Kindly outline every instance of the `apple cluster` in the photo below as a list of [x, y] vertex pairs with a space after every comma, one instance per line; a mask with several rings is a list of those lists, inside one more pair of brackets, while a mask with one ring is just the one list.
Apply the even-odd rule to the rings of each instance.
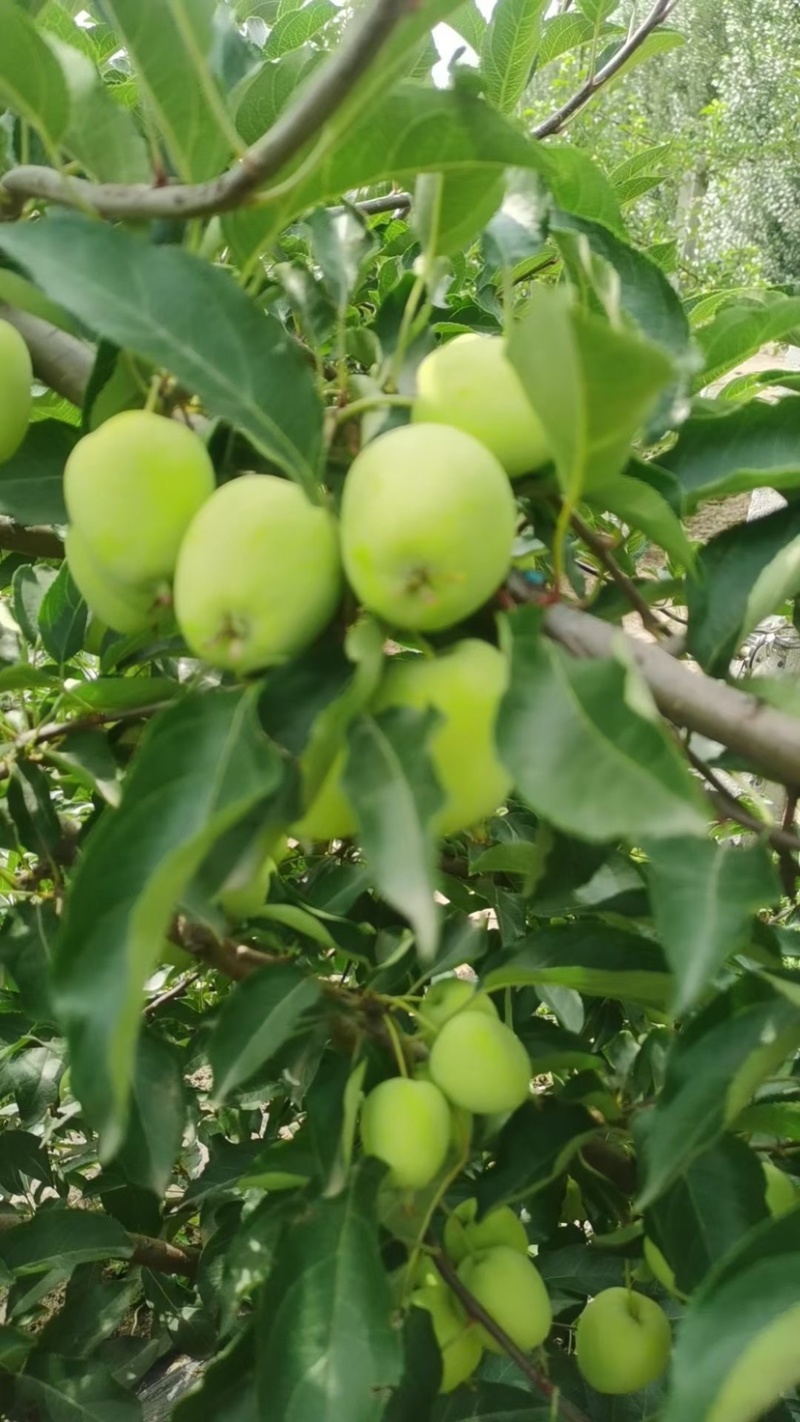
[[10, 459], [16, 452], [23, 440], [29, 425], [32, 401], [31, 391], [33, 376], [31, 361], [27, 346], [18, 331], [8, 322], [0, 320], [0, 465]]

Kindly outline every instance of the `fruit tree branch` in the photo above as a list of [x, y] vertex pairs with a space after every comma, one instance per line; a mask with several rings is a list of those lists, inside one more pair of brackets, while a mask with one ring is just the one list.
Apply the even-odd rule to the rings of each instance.
[[35, 375], [47, 386], [77, 406], [81, 406], [96, 355], [92, 347], [48, 321], [4, 303], [0, 303], [0, 317], [16, 328], [24, 339], [30, 353]]
[[60, 538], [48, 529], [33, 527], [22, 527], [10, 519], [0, 516], [0, 552], [15, 552], [34, 559], [38, 558], [60, 560], [64, 555], [64, 547]]
[[158, 1272], [179, 1275], [193, 1280], [199, 1261], [199, 1251], [183, 1247], [157, 1238], [131, 1233], [130, 1238], [134, 1247], [131, 1262]]
[[373, 0], [348, 29], [341, 44], [270, 129], [247, 150], [239, 162], [218, 177], [200, 184], [146, 185], [98, 184], [65, 176], [48, 167], [24, 165], [12, 169], [0, 179], [0, 201], [5, 197], [6, 215], [17, 216], [26, 198], [37, 198], [79, 208], [110, 220], [204, 217], [241, 207], [315, 136], [348, 98], [356, 82], [367, 70], [399, 22], [412, 7], [413, 0]]
[[601, 537], [596, 534], [580, 515], [573, 513], [571, 520], [573, 529], [613, 580], [634, 610], [638, 613], [644, 626], [653, 636], [661, 637], [665, 629], [633, 581], [620, 567]]
[[581, 87], [556, 111], [533, 130], [533, 137], [542, 139], [560, 132], [569, 120], [592, 100], [599, 90], [617, 74], [646, 39], [668, 16], [676, 6], [678, 0], [657, 0], [651, 11], [606, 64], [589, 77]]

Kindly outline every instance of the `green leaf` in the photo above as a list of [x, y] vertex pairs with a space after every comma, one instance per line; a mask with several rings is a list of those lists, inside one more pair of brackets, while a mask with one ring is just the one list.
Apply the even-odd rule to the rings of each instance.
[[610, 513], [632, 528], [638, 528], [675, 560], [690, 569], [694, 566], [695, 555], [680, 520], [666, 501], [655, 489], [640, 479], [621, 474], [599, 489], [587, 491], [586, 502], [599, 511]]
[[800, 589], [800, 502], [749, 522], [736, 525], [713, 537], [699, 553], [694, 576], [687, 583], [689, 617], [687, 639], [688, 650], [711, 675], [726, 675], [731, 659], [742, 641], [764, 617], [778, 608], [786, 598]]
[[766, 1217], [764, 1172], [757, 1155], [739, 1139], [729, 1135], [698, 1157], [647, 1212], [645, 1229], [661, 1250], [674, 1273], [678, 1288], [685, 1293], [692, 1293], [713, 1266], [732, 1250], [748, 1230]]
[[480, 1178], [477, 1191], [481, 1213], [503, 1203], [522, 1200], [538, 1191], [566, 1170], [571, 1159], [584, 1143], [597, 1132], [596, 1122], [582, 1105], [561, 1101], [554, 1097], [540, 1096], [519, 1108], [504, 1125], [496, 1143], [494, 1167]]
[[78, 439], [78, 431], [60, 420], [46, 420], [32, 423], [20, 448], [0, 469], [0, 512], [23, 525], [67, 524], [67, 517], [62, 491], [64, 463]]
[[223, 98], [207, 62], [213, 39], [214, 0], [135, 0], [105, 0], [134, 68], [178, 176], [184, 181], [199, 182], [217, 175], [228, 161], [234, 146], [233, 124], [226, 114]]
[[8, 1195], [25, 1194], [27, 1187], [24, 1180], [41, 1182], [52, 1186], [52, 1177], [48, 1157], [40, 1139], [32, 1134], [23, 1130], [6, 1128], [0, 1138], [0, 1187]]
[[700, 834], [704, 827], [701, 798], [687, 768], [652, 707], [636, 672], [613, 660], [581, 661], [570, 657], [540, 636], [541, 614], [532, 606], [504, 619], [503, 635], [511, 660], [510, 684], [499, 713], [497, 730], [498, 748], [523, 800], [555, 826], [582, 839], [601, 842], [619, 838], [668, 837]]
[[521, 1025], [515, 1027], [516, 1034], [521, 1038], [530, 1058], [535, 1074], [573, 1070], [598, 1070], [598, 1059], [584, 1040], [572, 1032], [543, 1017], [534, 1016]]
[[[0, 227], [0, 247], [10, 252], [45, 290], [103, 336], [169, 370], [204, 402], [210, 413], [232, 424], [280, 467], [311, 490], [316, 488], [316, 471], [321, 445], [321, 410], [310, 369], [277, 320], [259, 309], [225, 272], [174, 246], [152, 247], [134, 234], [64, 211], [39, 222]], [[63, 263], [63, 250], [70, 250], [70, 264]]]
[[58, 1009], [70, 1035], [74, 1090], [101, 1134], [103, 1152], [109, 1156], [121, 1144], [141, 1016], [141, 989], [159, 957], [164, 936], [182, 891], [217, 837], [281, 784], [281, 764], [259, 727], [256, 711], [256, 691], [191, 694], [151, 722], [130, 773], [120, 809], [107, 812], [93, 832], [76, 873], [53, 970]]
[[758, 351], [768, 342], [778, 340], [800, 324], [800, 297], [787, 297], [773, 293], [766, 293], [759, 304], [730, 306], [720, 312], [706, 325], [694, 332], [705, 359], [705, 368], [697, 380], [698, 388], [712, 383], [727, 371]]
[[141, 1405], [133, 1393], [119, 1384], [108, 1369], [97, 1360], [68, 1359], [44, 1353], [30, 1359], [17, 1384], [17, 1392], [20, 1402], [38, 1406], [49, 1422], [142, 1422]]
[[14, 617], [26, 641], [34, 645], [38, 639], [38, 621], [41, 608], [46, 593], [57, 577], [57, 571], [51, 567], [26, 564], [17, 568], [12, 576], [13, 610]]
[[179, 1400], [172, 1414], [173, 1422], [207, 1422], [210, 1416], [217, 1422], [259, 1422], [253, 1370], [252, 1337], [248, 1330], [239, 1335], [227, 1350], [213, 1359], [203, 1373], [201, 1386]]
[[668, 1000], [671, 985], [666, 962], [660, 948], [649, 939], [598, 922], [582, 921], [563, 926], [538, 929], [516, 942], [509, 957], [486, 975], [481, 985], [490, 993], [506, 987], [549, 985], [573, 988], [583, 995], [627, 999], [654, 1008], [663, 1008]]
[[471, 1379], [468, 1387], [458, 1388], [453, 1394], [439, 1398], [431, 1415], [431, 1422], [511, 1422], [516, 1418], [521, 1422], [552, 1422], [553, 1413], [550, 1404], [537, 1405], [532, 1403], [530, 1392], [517, 1386], [500, 1383]]
[[389, 1390], [399, 1382], [401, 1373], [400, 1334], [393, 1320], [394, 1303], [379, 1250], [375, 1201], [375, 1172], [363, 1167], [354, 1173], [345, 1189], [337, 1198], [311, 1200], [280, 1241], [257, 1316], [255, 1334], [259, 1403], [264, 1415], [272, 1414], [286, 1422], [378, 1422], [385, 1407]]
[[406, 707], [387, 710], [377, 717], [359, 716], [348, 729], [348, 755], [343, 774], [343, 786], [357, 818], [359, 834], [372, 880], [385, 899], [407, 917], [415, 930], [420, 958], [429, 962], [435, 954], [439, 935], [439, 916], [434, 897], [436, 885], [436, 855], [431, 823], [444, 798], [428, 756], [427, 744], [438, 714]]
[[736, 1129], [749, 1134], [772, 1137], [783, 1144], [787, 1141], [795, 1142], [800, 1141], [800, 1101], [763, 1101], [746, 1108], [736, 1119]]
[[671, 141], [643, 149], [617, 165], [610, 173], [610, 180], [618, 193], [620, 201], [624, 204], [641, 196], [663, 181], [665, 176], [664, 161], [672, 152], [673, 146]]
[[0, 1259], [17, 1277], [38, 1273], [57, 1265], [68, 1271], [82, 1263], [101, 1260], [130, 1258], [133, 1252], [133, 1244], [122, 1226], [108, 1216], [84, 1210], [70, 1210], [57, 1207], [39, 1211], [33, 1219], [0, 1233]]
[[129, 1114], [126, 1135], [115, 1161], [129, 1181], [151, 1192], [160, 1198], [164, 1195], [181, 1146], [186, 1117], [186, 1109], [181, 1069], [174, 1050], [153, 1033], [146, 1030], [139, 1039], [132, 1082]]
[[115, 101], [91, 60], [76, 48], [50, 37], [49, 42], [60, 64], [69, 91], [70, 119], [61, 143], [79, 163], [89, 177], [101, 182], [145, 183], [151, 180], [152, 170], [147, 145], [132, 112]]
[[63, 73], [58, 61], [32, 22], [12, 0], [0, 0], [0, 30], [3, 42], [0, 51], [0, 104], [11, 109], [39, 132], [45, 144], [53, 154], [69, 120], [69, 96]]
[[800, 1380], [800, 1353], [796, 1347], [800, 1322], [800, 1210], [754, 1228], [711, 1274], [692, 1300], [679, 1329], [672, 1361], [671, 1381], [662, 1422], [753, 1422]]
[[345, 315], [349, 299], [359, 284], [366, 264], [376, 251], [377, 243], [364, 217], [354, 208], [347, 207], [341, 212], [334, 212], [322, 207], [310, 215], [305, 222], [311, 233], [311, 254], [320, 270], [323, 282], [341, 318]]
[[45, 649], [55, 662], [61, 665], [70, 660], [83, 646], [88, 614], [88, 610], [72, 578], [65, 561], [60, 568], [57, 576], [45, 593], [39, 612], [38, 624], [39, 634]]
[[541, 19], [546, 6], [546, 0], [497, 0], [481, 47], [481, 66], [487, 98], [503, 113], [513, 113], [528, 84], [539, 43]]
[[781, 891], [770, 853], [764, 844], [732, 848], [709, 840], [689, 844], [683, 839], [663, 839], [644, 846], [649, 858], [648, 885], [657, 929], [675, 980], [670, 1012], [678, 1017], [695, 1005], [724, 962], [746, 944], [753, 915], [779, 899]]
[[218, 1104], [273, 1057], [276, 1053], [297, 1031], [304, 1019], [320, 1000], [321, 990], [317, 980], [291, 965], [264, 968], [239, 983], [225, 1001], [208, 1045], [209, 1061], [214, 1077], [214, 1099]]
[[686, 513], [691, 512], [706, 499], [723, 497], [767, 486], [786, 492], [800, 487], [800, 400], [786, 398], [774, 404], [755, 400], [721, 417], [695, 417], [686, 422], [674, 447], [658, 459], [658, 468], [668, 470], [678, 481], [683, 494]]
[[47, 777], [37, 765], [31, 762], [21, 761], [14, 765], [8, 789], [8, 808], [19, 836], [21, 845], [29, 852], [38, 855], [46, 861], [56, 853], [62, 842], [63, 833]]
[[631, 444], [661, 391], [673, 376], [673, 364], [660, 349], [571, 306], [564, 291], [538, 283], [527, 305], [524, 317], [511, 330], [508, 354], [549, 436], [561, 488], [567, 497], [577, 501], [586, 489], [595, 489], [609, 482], [626, 464]]
[[331, 0], [310, 0], [301, 7], [287, 12], [281, 15], [271, 30], [264, 53], [267, 60], [278, 59], [306, 44], [316, 35], [339, 13], [338, 8]]
[[474, 0], [463, 0], [449, 16], [447, 22], [466, 42], [476, 54], [480, 55], [484, 37], [487, 29], [487, 22]]
[[694, 1160], [712, 1145], [750, 1100], [759, 1084], [783, 1063], [800, 1041], [800, 1025], [796, 1008], [785, 999], [765, 992], [759, 1001], [755, 991], [741, 1004], [734, 992], [716, 999], [675, 1042], [669, 1057], [664, 1088], [654, 1108], [642, 1119], [641, 1171], [639, 1209], [652, 1204]]
[[17, 1102], [21, 1126], [39, 1125], [44, 1113], [53, 1108], [59, 1096], [59, 1083], [64, 1071], [65, 1043], [57, 1040], [44, 1045], [29, 1047], [20, 1050], [0, 1064], [0, 1082], [3, 1095], [12, 1094]]
[[243, 89], [236, 110], [236, 124], [238, 132], [246, 143], [252, 144], [271, 127], [294, 93], [303, 74], [314, 63], [314, 56], [303, 50], [297, 50], [285, 55], [282, 59], [266, 61]]
[[591, 42], [594, 38], [595, 28], [593, 22], [584, 16], [572, 13], [555, 16], [543, 23], [536, 67], [540, 69], [565, 53]]

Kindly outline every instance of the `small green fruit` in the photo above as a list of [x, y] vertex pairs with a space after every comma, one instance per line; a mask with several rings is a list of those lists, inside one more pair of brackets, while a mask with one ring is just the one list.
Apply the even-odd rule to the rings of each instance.
[[417, 374], [417, 394], [412, 417], [414, 422], [434, 422], [454, 427], [475, 437], [493, 453], [511, 478], [536, 470], [551, 459], [551, 452], [545, 429], [527, 397], [517, 372], [508, 360], [503, 337], [486, 337], [467, 333], [440, 346], [423, 360]]
[[622, 1395], [640, 1391], [658, 1379], [667, 1367], [671, 1350], [671, 1332], [668, 1318], [659, 1305], [644, 1295], [622, 1287], [615, 1287], [601, 1292], [588, 1303], [578, 1322], [576, 1332], [576, 1358], [582, 1375], [597, 1392], [609, 1395]]
[[447, 1219], [444, 1231], [444, 1249], [455, 1264], [460, 1264], [467, 1256], [477, 1254], [492, 1247], [501, 1245], [514, 1249], [527, 1258], [529, 1247], [528, 1239], [521, 1219], [507, 1206], [502, 1206], [488, 1212], [481, 1220], [477, 1221], [478, 1201], [473, 1198], [461, 1203]]
[[765, 1196], [767, 1208], [773, 1217], [778, 1217], [795, 1209], [800, 1203], [800, 1192], [790, 1177], [770, 1161], [763, 1161], [763, 1169], [766, 1180], [766, 1189]]
[[442, 1394], [451, 1392], [469, 1378], [477, 1367], [482, 1355], [482, 1348], [477, 1329], [470, 1325], [453, 1295], [442, 1284], [428, 1283], [412, 1295], [412, 1304], [417, 1307], [424, 1308], [430, 1315], [435, 1337], [442, 1355], [442, 1378], [439, 1390]]
[[93, 558], [115, 582], [147, 590], [172, 577], [181, 541], [194, 515], [215, 489], [214, 469], [204, 443], [192, 430], [178, 422], [141, 409], [120, 412], [78, 442], [67, 460], [64, 475], [64, 495], [70, 522], [75, 525]]
[[27, 432], [30, 419], [32, 400], [31, 390], [33, 375], [31, 361], [27, 346], [22, 336], [10, 323], [0, 320], [0, 464], [11, 458], [21, 444]]
[[80, 530], [74, 525], [67, 530], [65, 542], [66, 558], [72, 578], [94, 617], [118, 633], [133, 634], [156, 628], [166, 614], [166, 607], [160, 603], [153, 590], [146, 592], [131, 586], [121, 585], [113, 581], [95, 560]]
[[470, 436], [442, 425], [418, 424], [392, 430], [366, 445], [353, 463], [346, 478], [341, 511], [342, 550], [346, 576], [364, 606], [398, 627], [429, 632], [449, 627], [478, 609], [495, 591], [508, 572], [516, 523], [515, 501], [503, 469], [491, 453]]
[[485, 993], [478, 991], [473, 983], [457, 977], [449, 977], [432, 984], [426, 992], [420, 1009], [423, 1017], [422, 1032], [426, 1037], [435, 1035], [445, 1022], [458, 1012], [465, 1010], [482, 1012], [489, 1016], [497, 1017], [497, 1011], [490, 997]]
[[363, 1103], [361, 1119], [361, 1138], [365, 1153], [381, 1159], [390, 1167], [392, 1183], [402, 1188], [419, 1189], [428, 1184], [440, 1170], [446, 1157], [450, 1141], [451, 1121], [447, 1102], [439, 1089], [430, 1082], [397, 1077], [381, 1083], [370, 1092]]
[[[459, 1265], [458, 1275], [469, 1291], [498, 1325], [519, 1348], [528, 1351], [540, 1345], [546, 1338], [552, 1324], [552, 1311], [546, 1288], [535, 1266], [516, 1249], [505, 1245], [497, 1245], [476, 1256], [469, 1256]], [[497, 1353], [503, 1353], [503, 1347], [483, 1328], [477, 1328], [483, 1346]]]
[[335, 611], [341, 592], [337, 524], [327, 509], [311, 503], [297, 484], [274, 476], [247, 474], [220, 487], [195, 517], [180, 548], [175, 575], [174, 595], [177, 620], [190, 649], [211, 664], [240, 674], [285, 661], [308, 646], [324, 628]]
[[480, 1013], [460, 1012], [446, 1022], [433, 1043], [430, 1058], [431, 1078], [451, 1101], [472, 1113], [489, 1115], [496, 1112], [513, 1111], [528, 1098], [531, 1072], [529, 1058], [522, 1044], [512, 1031], [498, 1020]]

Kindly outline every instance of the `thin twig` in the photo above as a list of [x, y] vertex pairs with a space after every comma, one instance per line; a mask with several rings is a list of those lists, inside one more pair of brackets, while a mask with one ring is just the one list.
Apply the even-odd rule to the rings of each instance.
[[800, 853], [800, 838], [790, 832], [783, 826], [779, 826], [762, 821], [741, 807], [737, 799], [717, 775], [713, 768], [687, 746], [682, 746], [683, 751], [690, 763], [713, 790], [711, 801], [724, 819], [732, 821], [767, 840], [780, 853]]
[[156, 1015], [163, 1006], [183, 996], [188, 989], [200, 976], [200, 970], [195, 970], [182, 979], [171, 988], [150, 1001], [144, 1009], [144, 1017], [148, 1019]]
[[119, 708], [113, 711], [92, 713], [62, 722], [50, 722], [35, 728], [19, 736], [15, 744], [17, 749], [26, 749], [33, 745], [38, 745], [67, 736], [77, 734], [100, 727], [127, 721], [148, 718], [167, 708], [172, 702], [163, 700], [159, 702], [128, 708]]
[[8, 215], [16, 217], [25, 198], [37, 198], [89, 211], [112, 221], [166, 217], [184, 219], [231, 211], [247, 203], [265, 183], [286, 166], [324, 126], [348, 98], [354, 86], [369, 67], [401, 20], [412, 9], [412, 0], [375, 0], [346, 31], [342, 43], [272, 126], [235, 165], [218, 177], [200, 184], [146, 185], [98, 184], [62, 175], [53, 168], [25, 165], [13, 168], [0, 179], [0, 200], [5, 192]]
[[[783, 889], [787, 897], [792, 901], [796, 898], [798, 869], [797, 851], [793, 852], [785, 847], [780, 847], [778, 854], [780, 875]], [[797, 787], [789, 787], [787, 791], [787, 795], [781, 827], [782, 832], [791, 835], [791, 828], [795, 822], [799, 793]], [[797, 848], [800, 849], [800, 841]]]
[[533, 136], [541, 140], [560, 132], [569, 120], [591, 101], [601, 88], [613, 78], [642, 44], [652, 31], [667, 18], [677, 4], [677, 0], [657, 0], [652, 10], [640, 25], [602, 68], [598, 70], [557, 110], [533, 130]]
[[450, 1259], [435, 1245], [431, 1252], [434, 1264], [442, 1278], [459, 1300], [468, 1316], [483, 1327], [516, 1365], [535, 1391], [557, 1408], [553, 1419], [561, 1418], [563, 1422], [588, 1422], [586, 1416], [560, 1395], [556, 1387], [523, 1350], [519, 1348], [488, 1312], [482, 1306], [463, 1283]]
[[646, 600], [630, 577], [623, 571], [602, 539], [591, 528], [579, 514], [573, 513], [571, 520], [572, 527], [584, 543], [592, 552], [621, 591], [634, 610], [638, 613], [645, 628], [656, 637], [661, 637], [666, 629], [653, 612]]

